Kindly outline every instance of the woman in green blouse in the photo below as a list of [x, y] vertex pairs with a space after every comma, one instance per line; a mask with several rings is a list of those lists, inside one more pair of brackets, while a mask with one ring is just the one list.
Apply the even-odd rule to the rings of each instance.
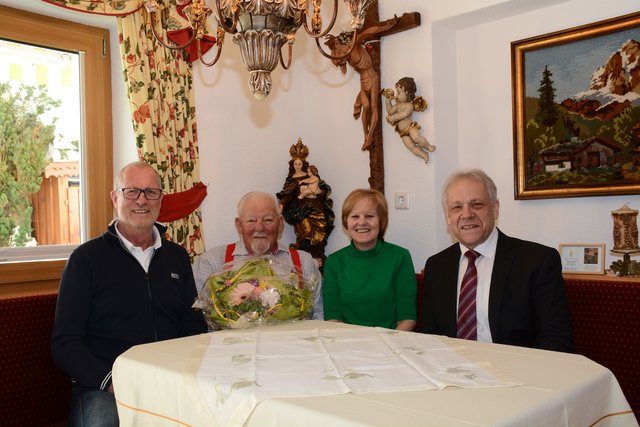
[[387, 242], [383, 239], [388, 223], [388, 207], [384, 194], [372, 189], [356, 189], [348, 195], [343, 204], [342, 211], [342, 223], [351, 240], [350, 244], [328, 256], [325, 263], [323, 284], [324, 316], [325, 320], [368, 326], [374, 326], [411, 331], [416, 323], [416, 303], [417, 283], [412, 260], [409, 251], [399, 246]]

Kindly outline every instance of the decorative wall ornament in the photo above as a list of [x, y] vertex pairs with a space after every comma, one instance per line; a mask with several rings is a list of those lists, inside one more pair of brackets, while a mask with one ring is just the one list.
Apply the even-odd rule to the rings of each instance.
[[420, 132], [421, 127], [417, 122], [413, 121], [413, 115], [414, 111], [424, 112], [428, 106], [426, 100], [421, 96], [416, 96], [417, 87], [415, 81], [412, 77], [404, 77], [397, 81], [395, 86], [397, 93], [396, 95], [392, 89], [383, 89], [382, 94], [386, 99], [387, 122], [392, 125], [406, 147], [412, 154], [423, 159], [426, 164], [429, 160], [429, 152], [435, 151], [436, 147], [428, 142], [428, 141]]
[[[372, 118], [366, 124], [364, 119], [375, 109], [379, 113], [382, 109], [381, 99], [379, 95], [380, 84], [379, 82], [381, 57], [380, 52], [380, 41], [382, 37], [405, 31], [420, 26], [420, 14], [416, 12], [404, 13], [399, 18], [395, 16], [389, 20], [381, 21], [378, 12], [378, 0], [373, 0], [366, 13], [361, 33], [372, 27], [380, 28], [394, 22], [389, 29], [382, 31], [373, 31], [366, 37], [359, 36], [350, 38], [353, 41], [359, 38], [366, 53], [371, 60], [371, 67], [358, 65], [358, 68], [369, 70], [375, 73], [378, 83], [377, 90], [372, 93], [366, 85], [362, 86], [362, 73], [361, 77], [361, 90], [356, 97], [374, 102], [366, 112], [362, 109], [357, 117], [358, 99], [354, 105], [354, 118], [363, 117], [362, 125], [364, 132], [364, 147], [369, 153], [370, 175], [368, 179], [370, 187], [384, 193], [384, 161], [382, 127], [381, 120]], [[343, 70], [350, 62], [345, 60], [341, 65], [339, 60], [337, 65]], [[341, 35], [337, 35], [337, 42], [345, 44], [339, 40]], [[363, 88], [365, 93], [363, 98]]]
[[361, 150], [368, 150], [373, 142], [373, 134], [380, 116], [378, 97], [380, 89], [380, 77], [373, 65], [373, 61], [363, 43], [368, 39], [374, 37], [381, 32], [389, 30], [395, 25], [399, 19], [395, 18], [368, 26], [358, 34], [354, 32], [342, 32], [337, 36], [327, 35], [325, 43], [330, 49], [332, 54], [339, 58], [331, 60], [333, 64], [341, 70], [342, 74], [346, 74], [346, 65], [349, 64], [360, 76], [360, 90], [354, 102], [353, 117], [361, 119], [364, 133], [364, 141]]

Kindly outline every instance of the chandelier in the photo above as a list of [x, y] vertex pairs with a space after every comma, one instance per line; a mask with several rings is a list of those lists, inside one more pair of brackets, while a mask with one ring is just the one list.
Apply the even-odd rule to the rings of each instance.
[[[285, 70], [290, 67], [292, 56], [292, 47], [298, 29], [303, 26], [307, 34], [314, 39], [322, 55], [333, 60], [345, 59], [351, 52], [354, 42], [346, 54], [338, 57], [331, 56], [323, 51], [319, 40], [330, 32], [335, 23], [338, 7], [338, 0], [333, 0], [333, 13], [329, 25], [322, 30], [321, 0], [212, 0], [214, 9], [207, 6], [204, 0], [178, 0], [178, 7], [184, 7], [182, 11], [189, 21], [191, 33], [189, 40], [180, 44], [165, 41], [156, 30], [156, 14], [159, 8], [157, 0], [145, 0], [145, 8], [150, 13], [152, 30], [155, 37], [164, 47], [171, 49], [182, 49], [195, 42], [199, 60], [206, 66], [213, 66], [220, 59], [225, 33], [231, 34], [233, 42], [239, 46], [243, 64], [249, 72], [249, 88], [256, 99], [264, 99], [270, 94], [272, 84], [271, 73], [279, 62]], [[215, 57], [209, 63], [204, 59], [202, 45], [206, 32], [206, 21], [213, 12], [217, 22]], [[349, 6], [352, 30], [357, 32], [363, 25], [367, 9], [374, 0], [342, 0]], [[288, 47], [286, 62], [283, 57], [282, 48], [286, 43]]]

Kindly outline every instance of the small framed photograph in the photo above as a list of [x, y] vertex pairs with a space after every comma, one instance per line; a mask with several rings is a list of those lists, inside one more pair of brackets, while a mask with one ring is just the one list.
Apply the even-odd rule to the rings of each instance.
[[605, 270], [604, 266], [605, 260], [605, 244], [560, 244], [559, 249], [562, 262], [562, 272], [569, 274], [604, 274]]

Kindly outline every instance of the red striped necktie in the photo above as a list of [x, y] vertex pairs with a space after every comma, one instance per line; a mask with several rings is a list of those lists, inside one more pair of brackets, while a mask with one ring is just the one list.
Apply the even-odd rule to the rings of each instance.
[[477, 339], [476, 304], [477, 270], [474, 261], [481, 255], [472, 250], [468, 250], [465, 255], [468, 259], [468, 263], [466, 271], [463, 277], [460, 289], [458, 309], [457, 334], [458, 338], [473, 340]]

